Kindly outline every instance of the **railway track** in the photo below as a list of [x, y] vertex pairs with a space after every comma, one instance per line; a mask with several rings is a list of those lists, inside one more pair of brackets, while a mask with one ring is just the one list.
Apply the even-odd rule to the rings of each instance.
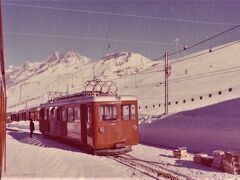
[[168, 169], [167, 168], [160, 165], [155, 162], [144, 161], [144, 160], [134, 157], [128, 154], [123, 154], [125, 155], [120, 155], [112, 157], [108, 157], [111, 159], [115, 160], [115, 161], [125, 165], [145, 175], [152, 179], [162, 179], [179, 180], [184, 179], [191, 180], [192, 178], [190, 177]]
[[[184, 179], [191, 180], [192, 178], [174, 171], [167, 168], [162, 164], [162, 165], [158, 162], [147, 161], [133, 156], [128, 154], [121, 154], [123, 155], [111, 156], [106, 156], [109, 158], [115, 161], [131, 168], [152, 179], [162, 179], [179, 180]], [[15, 128], [7, 128], [7, 130], [11, 131], [15, 131], [22, 132], [24, 131], [13, 129]]]

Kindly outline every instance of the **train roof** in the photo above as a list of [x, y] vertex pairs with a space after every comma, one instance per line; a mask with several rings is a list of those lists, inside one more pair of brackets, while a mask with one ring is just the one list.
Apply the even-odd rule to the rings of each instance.
[[108, 102], [125, 101], [135, 101], [138, 99], [134, 96], [130, 95], [123, 95], [119, 96], [111, 95], [93, 95], [91, 96], [71, 96], [69, 97], [65, 96], [60, 98], [54, 99], [43, 104], [40, 104], [40, 107], [44, 107], [57, 106], [71, 104], [80, 103], [97, 102]]

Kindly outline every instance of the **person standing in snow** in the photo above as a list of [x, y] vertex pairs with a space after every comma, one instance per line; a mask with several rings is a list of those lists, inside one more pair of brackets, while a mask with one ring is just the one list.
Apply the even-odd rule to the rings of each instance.
[[35, 129], [34, 124], [32, 119], [30, 119], [30, 125], [29, 123], [30, 131], [30, 138], [32, 138], [33, 132]]

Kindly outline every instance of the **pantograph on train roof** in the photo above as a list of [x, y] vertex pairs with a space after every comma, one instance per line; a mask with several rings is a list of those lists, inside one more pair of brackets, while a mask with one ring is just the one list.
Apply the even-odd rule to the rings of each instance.
[[115, 82], [111, 81], [105, 81], [97, 79], [92, 79], [94, 80], [87, 80], [85, 83], [84, 91], [81, 91], [83, 92], [67, 95], [66, 95], [49, 100], [52, 101], [56, 101], [70, 99], [82, 97], [93, 96], [117, 96], [118, 94], [117, 95], [118, 88]]

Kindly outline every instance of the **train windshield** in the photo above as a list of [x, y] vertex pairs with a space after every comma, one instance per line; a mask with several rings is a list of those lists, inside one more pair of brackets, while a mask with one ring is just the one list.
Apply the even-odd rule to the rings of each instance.
[[136, 118], [136, 109], [135, 105], [131, 104], [129, 105], [124, 105], [122, 106], [122, 110], [123, 114], [122, 112], [123, 118], [122, 116], [123, 120], [135, 120]]
[[115, 120], [117, 119], [117, 110], [116, 105], [103, 105], [99, 107], [99, 113], [100, 117], [98, 118], [102, 121], [106, 121]]

